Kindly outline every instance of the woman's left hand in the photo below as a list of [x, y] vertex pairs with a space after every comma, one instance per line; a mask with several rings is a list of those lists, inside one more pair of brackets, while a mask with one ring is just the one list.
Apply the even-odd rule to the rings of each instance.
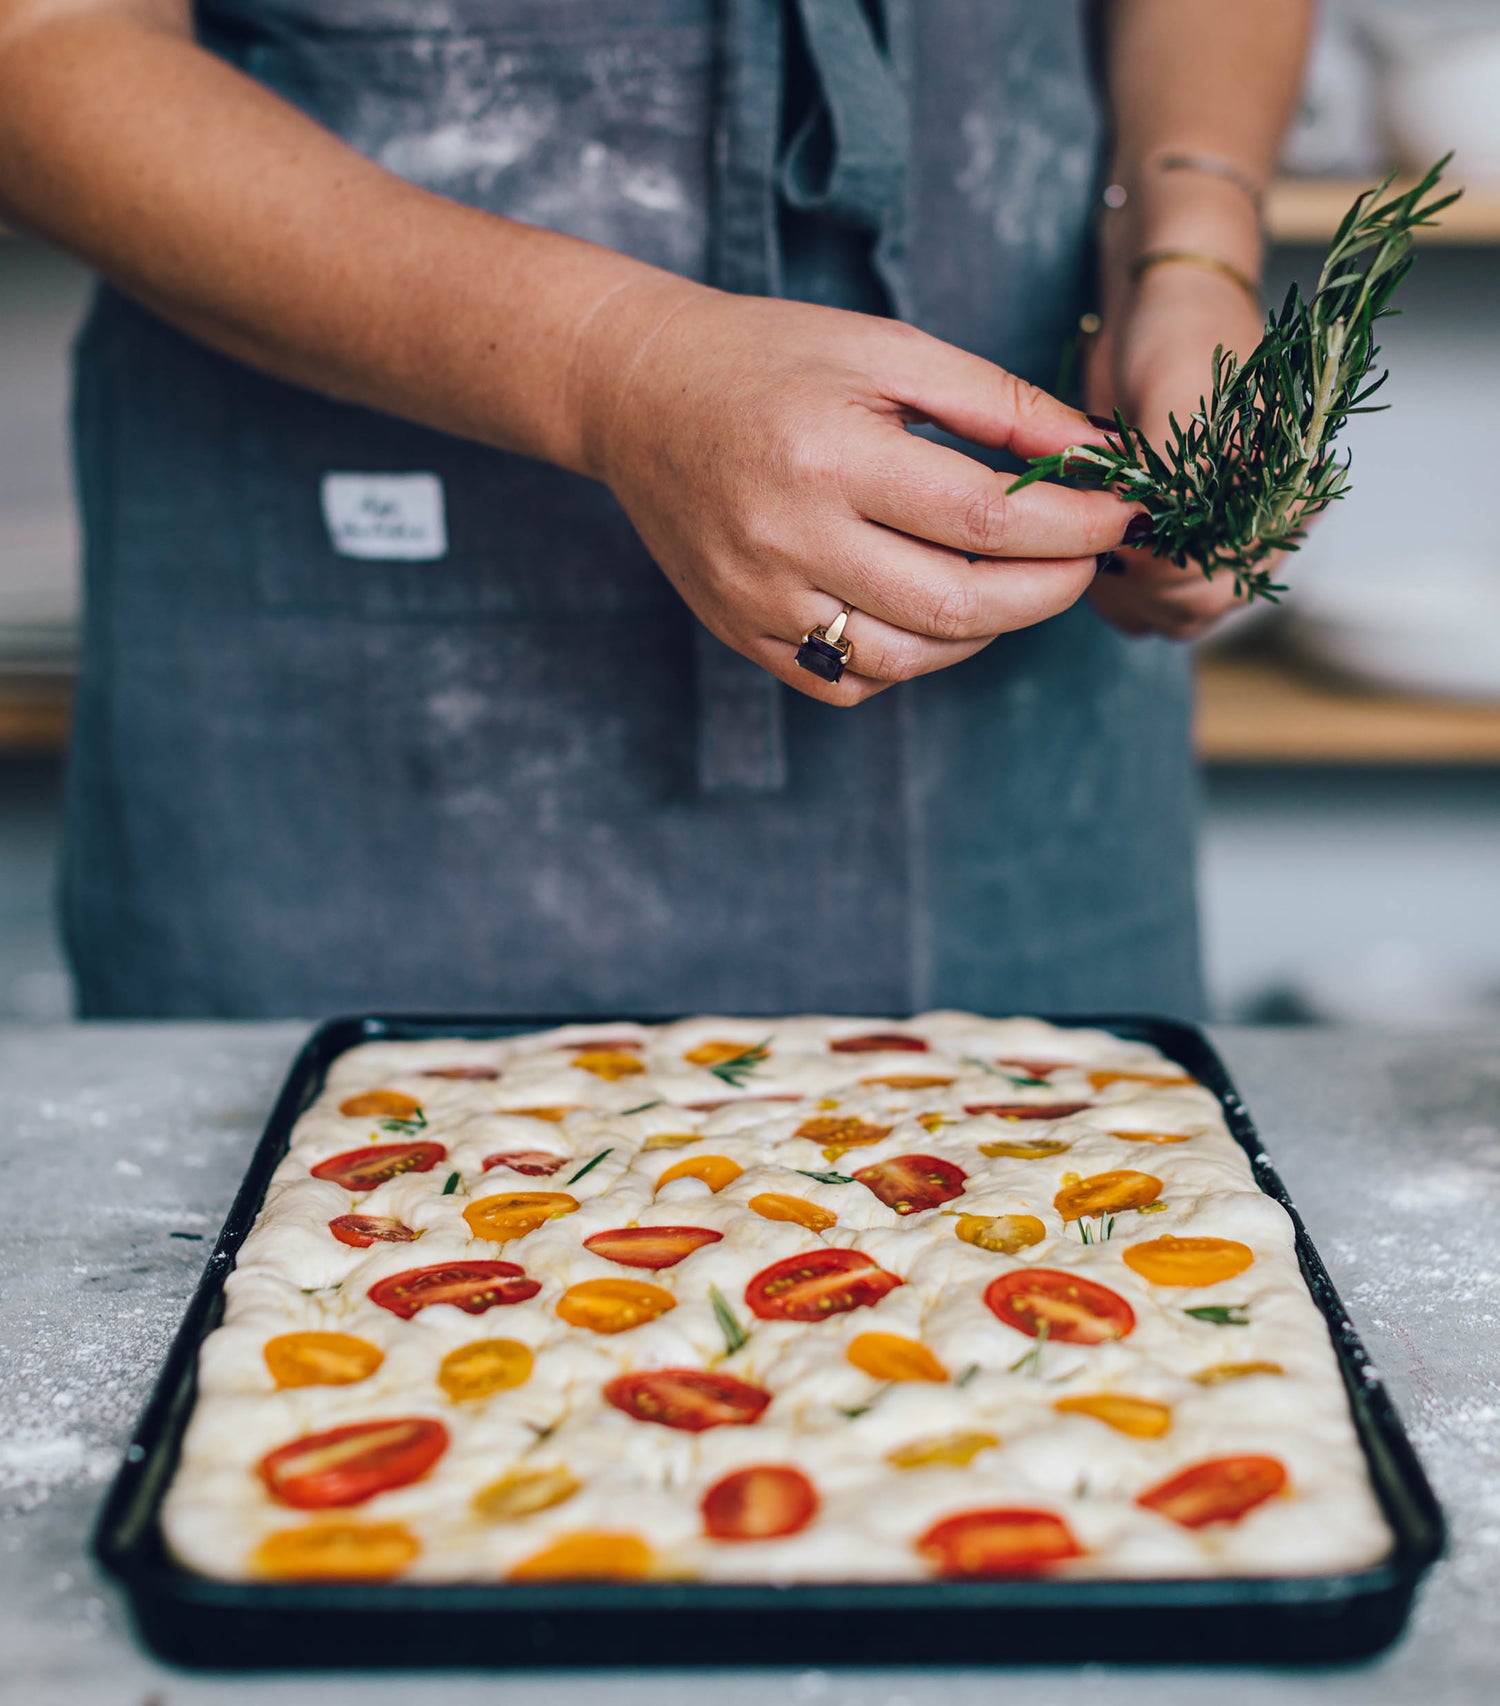
[[[1086, 408], [1095, 415], [1110, 416], [1117, 405], [1127, 422], [1141, 428], [1153, 443], [1162, 444], [1169, 436], [1169, 414], [1184, 422], [1212, 386], [1214, 349], [1220, 344], [1244, 357], [1255, 347], [1265, 327], [1261, 314], [1241, 287], [1210, 269], [1182, 263], [1159, 266], [1117, 294], [1122, 308], [1091, 343], [1085, 371]], [[1223, 571], [1207, 580], [1195, 564], [1182, 569], [1144, 549], [1121, 549], [1115, 554], [1124, 573], [1099, 573], [1088, 595], [1098, 611], [1119, 630], [1131, 636], [1160, 635], [1182, 642], [1199, 638], [1238, 603], [1231, 577]]]

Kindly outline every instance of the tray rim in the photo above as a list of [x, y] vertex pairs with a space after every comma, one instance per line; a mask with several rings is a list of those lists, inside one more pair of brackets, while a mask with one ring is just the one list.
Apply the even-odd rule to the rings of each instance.
[[[1328, 1330], [1372, 1488], [1395, 1541], [1387, 1557], [1357, 1570], [1298, 1575], [1113, 1578], [1038, 1577], [974, 1581], [731, 1583], [452, 1582], [312, 1583], [240, 1581], [202, 1576], [173, 1561], [166, 1549], [158, 1518], [195, 1400], [197, 1352], [217, 1321], [224, 1286], [298, 1120], [336, 1057], [364, 1043], [450, 1037], [479, 1041], [575, 1025], [672, 1022], [672, 1017], [367, 1013], [331, 1017], [312, 1028], [289, 1067], [200, 1279], [191, 1294], [101, 1507], [89, 1544], [90, 1555], [135, 1603], [169, 1601], [182, 1609], [253, 1614], [439, 1612], [535, 1615], [687, 1611], [783, 1611], [794, 1592], [799, 1610], [856, 1613], [968, 1608], [993, 1611], [1116, 1610], [1242, 1610], [1253, 1606], [1346, 1609], [1397, 1594], [1409, 1602], [1424, 1574], [1447, 1550], [1446, 1519], [1410, 1438], [1216, 1048], [1199, 1025], [1144, 1013], [1026, 1015], [1066, 1029], [1096, 1028], [1156, 1046], [1216, 1094], [1235, 1142], [1246, 1152], [1257, 1187], [1280, 1203], [1292, 1221], [1299, 1267]], [[907, 1023], [920, 1014], [817, 1015]]]

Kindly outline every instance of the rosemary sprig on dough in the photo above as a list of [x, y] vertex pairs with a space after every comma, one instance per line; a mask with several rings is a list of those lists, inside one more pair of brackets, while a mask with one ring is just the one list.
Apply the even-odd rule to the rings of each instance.
[[717, 1321], [726, 1341], [726, 1354], [733, 1355], [748, 1342], [748, 1336], [722, 1292], [715, 1286], [709, 1286], [709, 1298]]
[[731, 1088], [740, 1088], [757, 1067], [768, 1058], [768, 1045], [771, 1039], [767, 1037], [760, 1042], [749, 1046], [741, 1052], [710, 1066], [708, 1070]]
[[1275, 552], [1299, 549], [1311, 519], [1348, 492], [1349, 459], [1335, 454], [1335, 438], [1351, 415], [1376, 411], [1368, 401], [1389, 375], [1369, 378], [1379, 351], [1373, 335], [1412, 263], [1412, 234], [1453, 203], [1461, 192], [1434, 195], [1449, 154], [1405, 192], [1383, 201], [1395, 174], [1358, 196], [1337, 229], [1311, 300], [1294, 284], [1244, 363], [1221, 346], [1215, 352], [1211, 393], [1183, 425], [1172, 415], [1169, 441], [1157, 447], [1116, 412], [1119, 445], [1077, 447], [1039, 459], [1009, 489], [1012, 493], [1039, 479], [1059, 477], [1114, 490], [1122, 498], [1144, 504], [1155, 522], [1151, 550], [1182, 568], [1196, 562], [1208, 578], [1227, 570], [1242, 598], [1275, 600], [1284, 587], [1275, 584], [1268, 561]]
[[1183, 1311], [1187, 1316], [1218, 1326], [1244, 1326], [1249, 1324], [1248, 1305], [1209, 1305], [1188, 1308]]

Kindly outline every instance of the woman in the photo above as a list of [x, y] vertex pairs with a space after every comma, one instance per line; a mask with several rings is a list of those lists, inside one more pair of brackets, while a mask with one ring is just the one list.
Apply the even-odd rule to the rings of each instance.
[[1041, 485], [1015, 497], [979, 455], [1046, 453], [1102, 434], [1045, 392], [1087, 296], [1099, 184], [1111, 181], [1089, 407], [1121, 406], [1150, 432], [1198, 398], [1215, 343], [1243, 348], [1258, 334], [1256, 199], [1296, 92], [1310, 4], [1204, 7], [1196, 0], [1115, 0], [1098, 30], [1086, 5], [971, 0], [207, 0], [153, 0], [0, 0], [0, 213], [82, 253], [108, 279], [79, 347], [77, 429], [88, 595], [63, 898], [82, 1011], [95, 1015], [255, 1014], [387, 1006], [541, 1012], [1198, 1006], [1185, 658], [1116, 633], [1191, 636], [1226, 608], [1229, 593], [1135, 551], [1146, 523], [1112, 496]]

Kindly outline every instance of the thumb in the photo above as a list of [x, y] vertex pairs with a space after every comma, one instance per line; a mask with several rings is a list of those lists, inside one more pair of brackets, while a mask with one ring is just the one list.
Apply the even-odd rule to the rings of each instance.
[[1057, 454], [1074, 445], [1105, 445], [1109, 436], [1083, 413], [997, 365], [941, 341], [924, 337], [921, 346], [897, 374], [897, 401], [920, 413], [921, 417], [973, 443], [1009, 450], [1021, 458]]

